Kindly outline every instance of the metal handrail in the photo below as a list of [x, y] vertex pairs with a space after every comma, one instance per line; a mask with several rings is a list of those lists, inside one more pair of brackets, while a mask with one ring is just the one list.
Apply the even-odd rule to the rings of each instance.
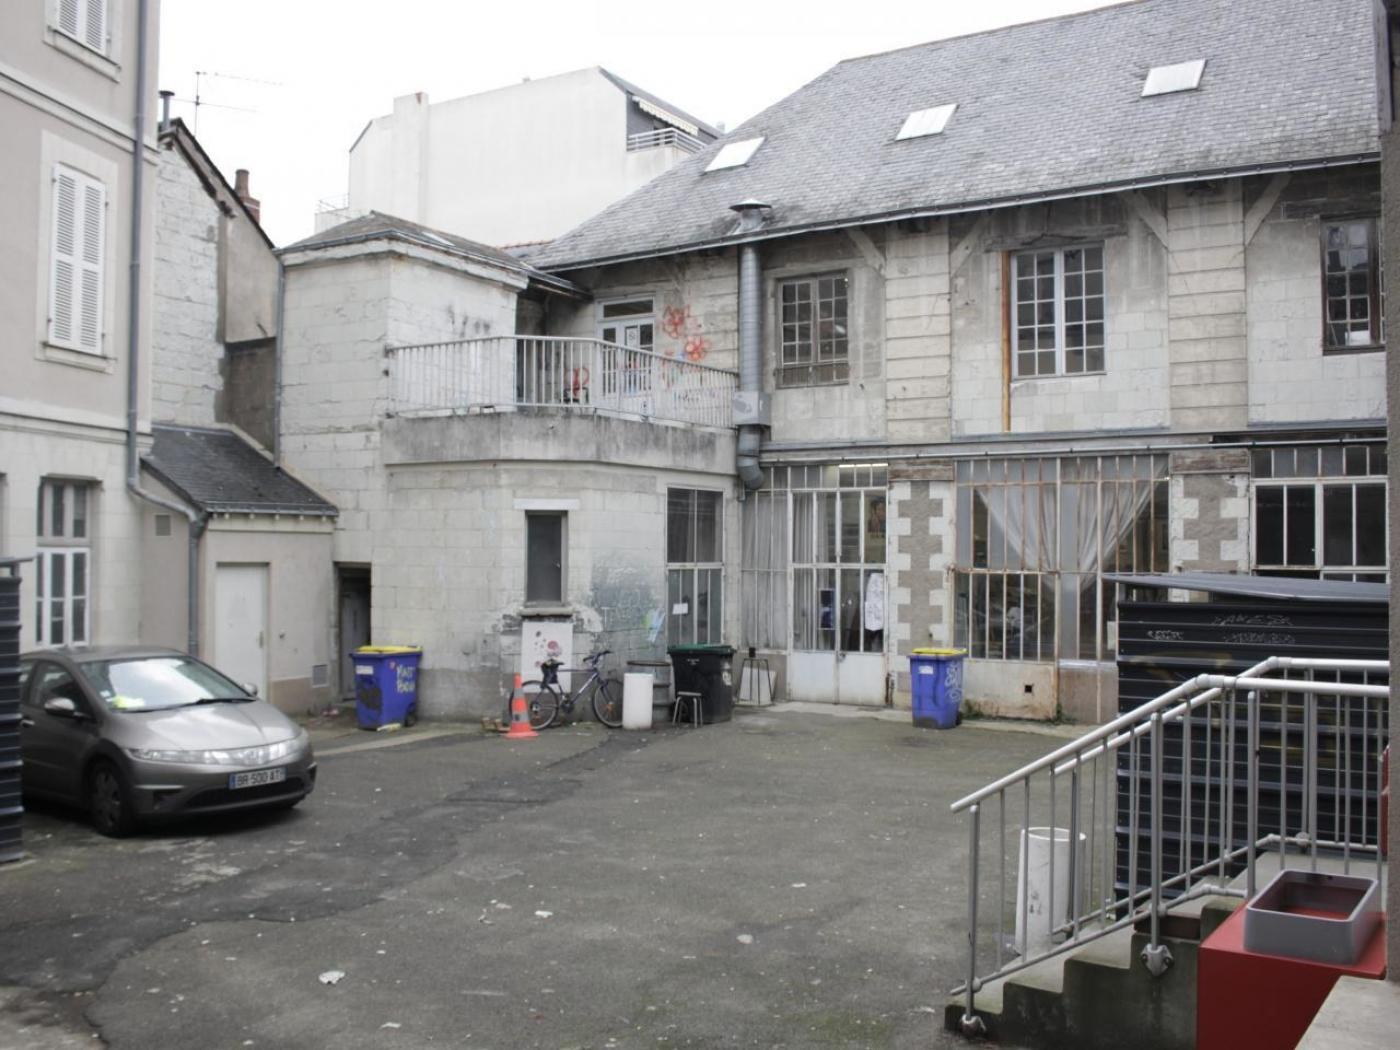
[[629, 135], [627, 139], [627, 152], [634, 152], [664, 146], [673, 146], [687, 153], [695, 153], [704, 148], [705, 144], [702, 140], [677, 128], [661, 128]]
[[698, 362], [592, 338], [517, 334], [387, 347], [390, 413], [402, 416], [438, 415], [520, 408], [546, 407], [723, 428], [732, 427], [732, 403], [738, 380], [737, 373]]
[[[1292, 850], [1309, 854], [1316, 871], [1321, 848], [1339, 851], [1344, 871], [1350, 871], [1353, 853], [1374, 856], [1379, 880], [1382, 868], [1378, 826], [1373, 834], [1367, 813], [1373, 795], [1379, 818], [1379, 774], [1368, 765], [1386, 740], [1389, 686], [1371, 683], [1370, 675], [1389, 675], [1389, 661], [1271, 657], [1237, 675], [1202, 674], [953, 803], [952, 811], [969, 813], [968, 976], [952, 993], [967, 996], [961, 1025], [968, 1035], [984, 1031], [974, 998], [987, 980], [1002, 978], [1146, 918], [1148, 937], [1141, 959], [1152, 976], [1160, 976], [1174, 961], [1160, 929], [1164, 913], [1204, 894], [1252, 897], [1256, 890], [1257, 856], [1262, 849], [1277, 849], [1284, 867]], [[1058, 842], [1057, 781], [1069, 777], [1068, 856], [1057, 908], [1056, 861], [1048, 865], [1048, 903], [1036, 915], [1038, 944], [1030, 941], [1029, 835], [1023, 831], [1015, 944], [1004, 941], [1007, 888], [1007, 792], [1020, 789], [1023, 830], [1032, 826], [1032, 786], [1043, 773], [1048, 779], [1050, 842]], [[998, 802], [1000, 883], [997, 895], [995, 967], [978, 975], [979, 907], [987, 895], [980, 881], [983, 811], [991, 798]], [[1259, 829], [1261, 707], [1265, 696], [1277, 696], [1281, 798], [1276, 831]], [[1334, 699], [1331, 723], [1334, 788], [1331, 837], [1324, 837], [1316, 781], [1326, 728], [1319, 716], [1324, 697]], [[1297, 710], [1289, 698], [1302, 697], [1303, 810], [1290, 822], [1288, 791], [1289, 730]], [[1164, 773], [1164, 740], [1168, 724], [1180, 727], [1180, 773]], [[1147, 875], [1139, 884], [1144, 777], [1149, 794]], [[1117, 841], [1128, 834], [1126, 887], [1115, 881]], [[1243, 835], [1235, 827], [1239, 764], [1245, 766]], [[1165, 854], [1163, 825], [1168, 818], [1176, 821], [1178, 845], [1173, 859]], [[1353, 715], [1359, 704], [1362, 762], [1354, 765]], [[1168, 804], [1163, 793], [1166, 779], [1180, 779], [1179, 798]], [[1319, 671], [1363, 677], [1363, 682], [1318, 680]], [[1245, 890], [1226, 886], [1243, 867]], [[1090, 785], [1087, 823], [1082, 812], [1085, 778]], [[1359, 797], [1361, 819], [1358, 839], [1352, 798]], [[1301, 672], [1306, 678], [1268, 677], [1275, 672]], [[1126, 774], [1127, 798], [1119, 797], [1117, 783]], [[1205, 739], [1192, 747], [1193, 723]], [[1200, 807], [1194, 805], [1193, 784], [1201, 787]]]

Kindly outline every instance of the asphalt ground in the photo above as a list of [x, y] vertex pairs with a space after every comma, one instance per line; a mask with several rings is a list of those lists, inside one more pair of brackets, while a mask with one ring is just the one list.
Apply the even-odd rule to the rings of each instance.
[[553, 729], [528, 742], [425, 724], [399, 734], [318, 731], [319, 788], [295, 811], [155, 828], [123, 841], [103, 839], [75, 814], [42, 807], [25, 814], [26, 862], [0, 868], [0, 1048], [34, 1050], [101, 1045], [134, 1050], [259, 1048], [490, 1048], [851, 1047], [905, 1048], [966, 1045], [940, 1029], [943, 1000], [963, 967], [967, 826], [948, 811], [949, 802], [1061, 742], [1033, 732], [991, 731], [973, 722], [947, 732], [917, 729], [900, 718], [847, 717], [772, 708], [742, 711], [729, 724], [629, 733], [589, 724]]

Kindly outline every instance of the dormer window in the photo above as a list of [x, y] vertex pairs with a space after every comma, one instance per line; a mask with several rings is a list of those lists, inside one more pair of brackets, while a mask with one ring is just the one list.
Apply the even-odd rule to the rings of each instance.
[[713, 158], [704, 170], [710, 172], [746, 165], [764, 141], [762, 136], [754, 138], [726, 143]]
[[957, 107], [955, 103], [914, 111], [908, 115], [896, 137], [896, 141], [941, 134]]
[[1199, 87], [1206, 60], [1195, 60], [1171, 65], [1152, 67], [1144, 81], [1141, 97], [1145, 97], [1193, 90]]

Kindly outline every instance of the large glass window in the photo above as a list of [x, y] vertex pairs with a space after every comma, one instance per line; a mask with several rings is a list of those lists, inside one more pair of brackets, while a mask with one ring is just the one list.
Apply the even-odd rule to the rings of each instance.
[[844, 382], [848, 377], [848, 283], [845, 275], [834, 274], [780, 281], [778, 285], [779, 315], [779, 358], [777, 376], [778, 386], [800, 386]]
[[670, 488], [667, 495], [667, 582], [669, 610], [668, 642], [672, 644], [717, 643], [723, 639], [723, 495], [716, 491]]
[[1330, 350], [1374, 349], [1384, 343], [1381, 272], [1376, 218], [1360, 218], [1341, 222], [1327, 222], [1322, 225], [1323, 255], [1325, 349]]
[[91, 520], [92, 486], [86, 483], [56, 479], [43, 479], [38, 490], [36, 532], [38, 539], [35, 571], [36, 621], [36, 643], [41, 646], [84, 646], [89, 641], [89, 598], [91, 583]]
[[1165, 456], [1119, 456], [961, 461], [956, 467], [955, 642], [974, 658], [1004, 660], [1107, 659], [1116, 648], [1114, 586], [1101, 578], [1108, 572], [1166, 572], [1169, 563], [1168, 487]]
[[1388, 579], [1386, 484], [1386, 451], [1383, 443], [1343, 445], [1303, 445], [1256, 450], [1252, 459], [1254, 482], [1254, 565], [1259, 574], [1380, 582]]
[[883, 650], [886, 606], [886, 466], [879, 464], [780, 466], [765, 471], [765, 487], [750, 496], [744, 506], [743, 622], [745, 643], [764, 648], [819, 652], [879, 652]]
[[1015, 374], [1019, 378], [1104, 371], [1105, 307], [1103, 245], [1094, 245], [1017, 253], [1012, 259], [1012, 319]]
[[655, 319], [653, 298], [644, 296], [629, 299], [604, 302], [598, 305], [598, 334], [603, 341], [649, 352], [654, 349]]

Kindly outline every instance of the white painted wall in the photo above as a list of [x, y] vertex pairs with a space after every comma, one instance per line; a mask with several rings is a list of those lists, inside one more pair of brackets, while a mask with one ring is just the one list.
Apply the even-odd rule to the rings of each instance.
[[640, 186], [685, 155], [669, 148], [627, 153], [627, 95], [594, 67], [433, 104], [421, 93], [396, 98], [393, 114], [373, 119], [349, 153], [349, 215], [376, 210], [492, 245], [551, 240]]

